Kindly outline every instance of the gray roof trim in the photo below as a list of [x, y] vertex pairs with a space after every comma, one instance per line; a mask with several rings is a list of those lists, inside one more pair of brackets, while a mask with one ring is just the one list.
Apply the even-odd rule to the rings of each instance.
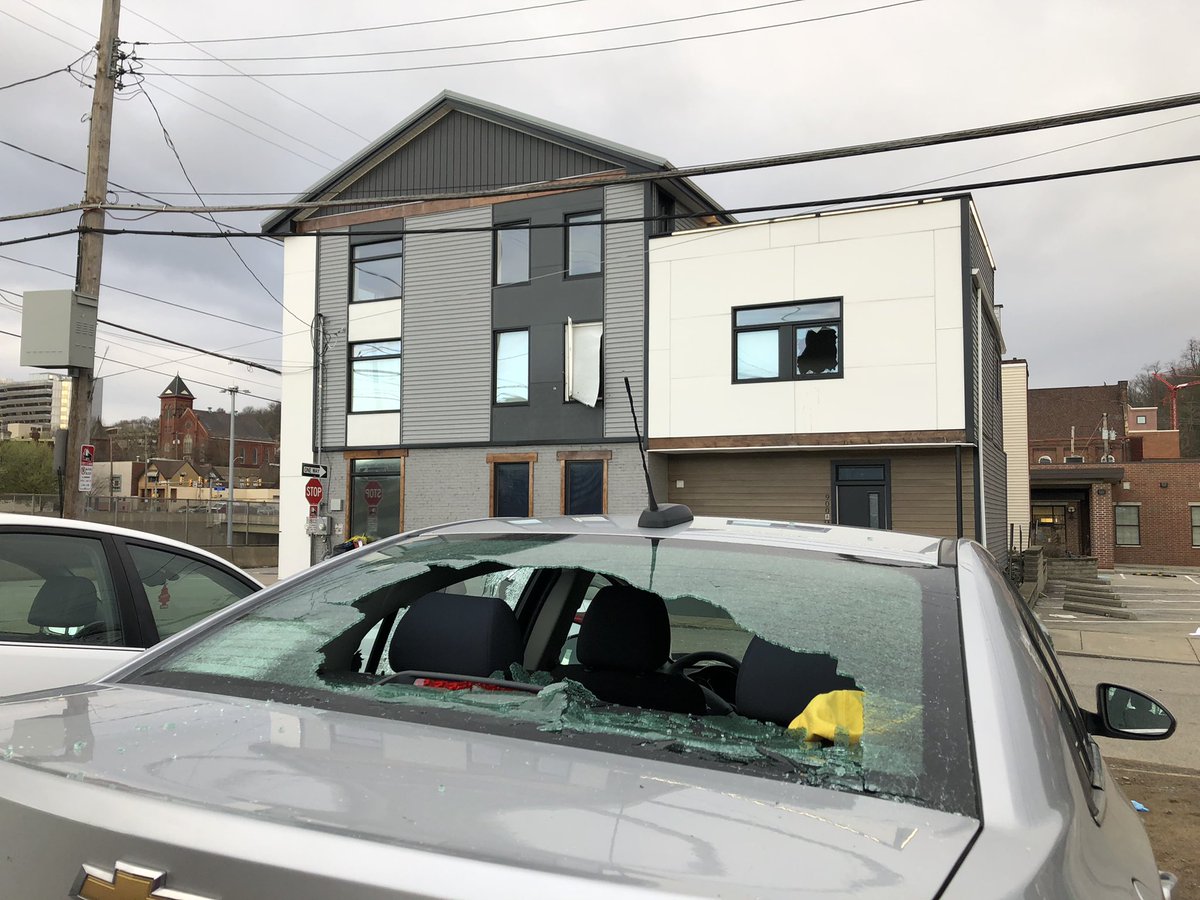
[[[447, 112], [457, 111], [480, 117], [530, 134], [541, 139], [584, 152], [602, 159], [610, 159], [620, 167], [650, 171], [674, 168], [666, 159], [639, 150], [492, 103], [448, 90], [443, 91], [340, 166], [327, 174], [305, 191], [293, 198], [293, 203], [311, 202], [336, 189], [338, 185], [381, 161], [378, 156], [407, 132], [419, 133]], [[262, 222], [262, 231], [276, 231], [299, 212], [294, 209], [285, 209], [275, 213]], [[720, 210], [720, 206], [686, 178], [679, 178], [675, 182], [705, 202], [712, 210]], [[423, 120], [433, 116], [429, 123]]]

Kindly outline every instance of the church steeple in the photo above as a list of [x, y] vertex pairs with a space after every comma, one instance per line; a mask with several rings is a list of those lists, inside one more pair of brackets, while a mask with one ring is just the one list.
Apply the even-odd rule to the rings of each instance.
[[177, 373], [174, 378], [163, 392], [159, 395], [160, 409], [158, 455], [178, 457], [179, 426], [177, 420], [188, 410], [193, 409], [194, 395]]

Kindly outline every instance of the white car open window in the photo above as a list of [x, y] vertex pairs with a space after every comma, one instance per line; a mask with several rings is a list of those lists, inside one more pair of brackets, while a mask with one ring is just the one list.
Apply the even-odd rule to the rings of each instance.
[[102, 540], [65, 534], [0, 532], [0, 640], [36, 643], [111, 645], [124, 645], [124, 634], [106, 554]]

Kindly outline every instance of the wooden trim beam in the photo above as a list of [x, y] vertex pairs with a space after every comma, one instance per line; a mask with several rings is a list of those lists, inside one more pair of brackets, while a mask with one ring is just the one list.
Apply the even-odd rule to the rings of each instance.
[[866, 432], [844, 433], [833, 432], [813, 433], [738, 435], [724, 435], [672, 438], [651, 438], [648, 443], [650, 450], [752, 449], [837, 446], [962, 444], [967, 442], [965, 430], [950, 430]]

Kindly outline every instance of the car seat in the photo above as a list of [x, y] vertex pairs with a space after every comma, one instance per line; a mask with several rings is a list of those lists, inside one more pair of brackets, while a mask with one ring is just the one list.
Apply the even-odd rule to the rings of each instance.
[[523, 652], [521, 631], [513, 611], [499, 598], [432, 592], [411, 603], [398, 622], [389, 646], [389, 663], [393, 672], [416, 671], [486, 678], [500, 670], [507, 679], [510, 665], [521, 660]]
[[795, 651], [755, 636], [751, 641], [743, 657], [737, 679], [735, 706], [740, 715], [775, 723], [787, 727], [809, 704], [817, 695], [837, 690], [860, 690], [853, 678], [837, 673], [837, 660], [829, 654]]
[[[96, 588], [93, 582], [87, 578], [79, 576], [52, 576], [46, 580], [35, 596], [27, 617], [28, 624], [39, 628], [48, 635], [76, 641], [108, 631], [108, 626], [103, 622]], [[61, 633], [57, 634], [46, 629], [60, 629]]]
[[650, 592], [622, 585], [612, 585], [603, 588], [595, 595], [581, 623], [576, 646], [577, 664], [560, 667], [556, 674], [580, 683], [602, 701], [617, 704], [673, 712], [702, 714], [706, 707], [702, 688], [681, 674], [669, 674], [659, 670], [670, 660], [670, 620], [662, 598]]

